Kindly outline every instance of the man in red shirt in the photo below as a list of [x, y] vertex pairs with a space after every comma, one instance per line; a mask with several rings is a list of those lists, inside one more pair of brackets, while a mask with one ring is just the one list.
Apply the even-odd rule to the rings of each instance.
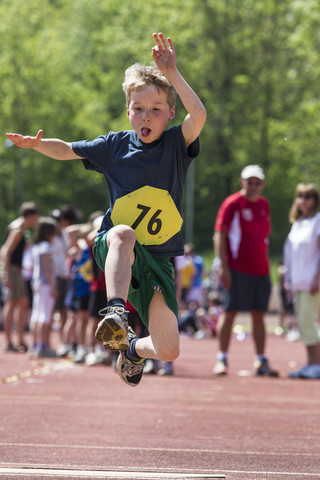
[[278, 372], [271, 369], [264, 352], [266, 336], [264, 322], [264, 314], [268, 305], [271, 287], [269, 273], [268, 248], [268, 237], [271, 231], [270, 210], [268, 201], [260, 195], [264, 186], [265, 176], [263, 170], [257, 165], [249, 165], [242, 170], [240, 182], [241, 186], [240, 191], [227, 197], [222, 204], [218, 212], [215, 224], [214, 243], [215, 252], [221, 262], [220, 279], [222, 284], [224, 297], [224, 312], [220, 317], [217, 330], [219, 341], [219, 350], [217, 356], [217, 362], [212, 373], [224, 376], [227, 372], [227, 354], [230, 342], [233, 322], [238, 311], [251, 311], [252, 321], [253, 338], [255, 345], [256, 355], [254, 365], [256, 375], [265, 376], [278, 376]]

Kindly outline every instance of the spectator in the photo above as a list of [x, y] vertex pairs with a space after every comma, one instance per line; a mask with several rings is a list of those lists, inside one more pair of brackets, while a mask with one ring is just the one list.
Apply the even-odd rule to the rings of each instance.
[[[7, 342], [6, 351], [11, 351], [15, 352], [20, 351], [25, 352], [28, 348], [24, 340], [24, 333], [26, 325], [27, 311], [29, 304], [29, 298], [25, 282], [22, 273], [22, 267], [23, 255], [27, 244], [26, 231], [36, 226], [39, 216], [39, 210], [35, 203], [31, 202], [26, 202], [21, 205], [18, 218], [11, 222], [8, 228], [5, 242], [1, 249], [1, 258], [3, 270], [3, 283], [5, 294], [3, 313], [4, 330]], [[18, 341], [18, 345], [13, 345], [12, 334], [13, 321], [16, 321]]]
[[33, 298], [32, 311], [30, 321], [33, 339], [33, 344], [29, 354], [34, 357], [54, 357], [55, 353], [51, 350], [49, 342], [51, 318], [57, 293], [56, 288], [56, 282], [54, 274], [52, 242], [56, 232], [56, 222], [51, 217], [41, 217], [38, 222], [34, 236], [32, 249], [33, 265], [32, 285], [33, 293]]
[[67, 355], [70, 349], [67, 343], [67, 339], [68, 335], [66, 330], [67, 314], [67, 310], [65, 304], [69, 283], [69, 271], [67, 263], [67, 253], [70, 246], [70, 242], [68, 234], [66, 232], [67, 227], [78, 223], [80, 219], [80, 214], [74, 206], [70, 205], [63, 205], [60, 209], [56, 209], [50, 214], [57, 222], [57, 233], [54, 238], [52, 243], [57, 290], [57, 297], [55, 303], [54, 310], [59, 316], [59, 324], [60, 344], [58, 347], [57, 352], [58, 356], [63, 356]]
[[177, 300], [179, 308], [185, 308], [187, 305], [187, 296], [190, 289], [192, 285], [193, 278], [195, 273], [195, 268], [192, 257], [190, 247], [187, 243], [184, 246], [184, 255], [179, 256], [175, 257], [174, 261], [175, 275], [175, 279], [177, 295]]
[[265, 176], [263, 170], [257, 165], [249, 165], [243, 169], [240, 180], [241, 190], [227, 197], [219, 209], [215, 224], [214, 243], [216, 254], [220, 259], [221, 263], [220, 277], [223, 288], [224, 302], [224, 313], [220, 316], [217, 330], [219, 345], [216, 364], [213, 372], [217, 375], [223, 375], [227, 374], [228, 362], [227, 358], [233, 323], [238, 311], [250, 311], [252, 319], [253, 337], [256, 353], [254, 365], [256, 375], [265, 376], [277, 376], [278, 372], [270, 368], [265, 352], [266, 335], [264, 321], [264, 314], [267, 309], [271, 287], [269, 274], [268, 249], [268, 238], [271, 229], [271, 225], [268, 201], [260, 195], [265, 183]]
[[107, 302], [105, 277], [104, 273], [100, 268], [95, 260], [92, 250], [96, 234], [103, 217], [103, 212], [94, 212], [89, 218], [89, 222], [92, 223], [93, 229], [87, 236], [87, 241], [90, 248], [90, 252], [92, 260], [92, 273], [93, 277], [90, 286], [90, 292], [88, 309], [89, 311], [89, 325], [88, 332], [90, 348], [91, 350], [86, 357], [85, 361], [87, 365], [106, 364], [111, 364], [112, 358], [112, 352], [104, 349], [100, 342], [99, 343], [95, 337], [95, 332], [101, 319], [99, 312], [104, 309]]
[[74, 333], [73, 351], [76, 349], [73, 356], [74, 363], [84, 363], [89, 350], [88, 346], [87, 331], [89, 316], [89, 310], [90, 284], [93, 278], [91, 249], [87, 242], [87, 236], [93, 229], [92, 225], [88, 223], [89, 224], [73, 225], [66, 228], [71, 242], [71, 247], [68, 253], [70, 258], [70, 266], [72, 278], [70, 282], [66, 298], [66, 305], [70, 313], [71, 320], [69, 327]]
[[299, 183], [297, 187], [294, 201], [290, 211], [289, 219], [292, 225], [284, 247], [285, 277], [285, 286], [287, 290], [293, 291], [295, 296], [296, 318], [302, 341], [306, 347], [307, 359], [307, 364], [298, 370], [290, 373], [290, 378], [320, 379], [320, 339], [318, 322], [320, 310], [320, 211], [319, 191], [314, 184]]
[[190, 254], [192, 259], [194, 269], [194, 273], [192, 279], [191, 285], [187, 294], [187, 303], [194, 302], [198, 305], [196, 306], [201, 306], [203, 302], [204, 298], [203, 278], [204, 268], [204, 260], [200, 255], [195, 252], [193, 244], [189, 243], [188, 245]]
[[[223, 311], [219, 292], [215, 291], [212, 291], [207, 294], [206, 299], [206, 303], [205, 307], [199, 307], [196, 312], [197, 317], [199, 321], [200, 328], [199, 332], [201, 332], [202, 336], [216, 336], [217, 329], [217, 325], [220, 317]], [[198, 333], [197, 337], [201, 339], [201, 334]]]

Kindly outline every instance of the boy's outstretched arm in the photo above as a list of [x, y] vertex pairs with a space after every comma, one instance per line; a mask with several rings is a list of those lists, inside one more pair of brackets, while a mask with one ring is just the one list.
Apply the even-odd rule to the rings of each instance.
[[182, 127], [182, 130], [187, 146], [191, 144], [199, 135], [206, 121], [206, 111], [204, 106], [196, 94], [181, 75], [176, 66], [176, 58], [173, 43], [169, 36], [166, 41], [162, 33], [156, 34], [155, 32], [153, 35], [156, 45], [152, 50], [153, 59], [160, 70], [174, 87], [188, 113], [184, 120]]
[[57, 160], [69, 160], [81, 158], [73, 152], [71, 143], [65, 142], [59, 139], [42, 139], [43, 131], [40, 129], [35, 137], [28, 136], [24, 136], [19, 134], [13, 133], [6, 133], [7, 137], [17, 146], [23, 148], [32, 149]]

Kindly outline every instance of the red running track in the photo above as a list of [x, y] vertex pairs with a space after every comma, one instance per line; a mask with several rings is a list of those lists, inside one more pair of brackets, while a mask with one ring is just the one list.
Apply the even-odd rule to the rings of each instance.
[[[272, 326], [268, 335], [267, 350], [273, 366], [281, 371], [280, 378], [257, 378], [252, 375], [253, 344], [249, 335], [242, 342], [233, 337], [230, 352], [230, 371], [227, 377], [213, 377], [212, 370], [218, 340], [181, 338], [181, 356], [175, 363], [175, 374], [172, 378], [145, 374], [139, 387], [133, 388], [124, 384], [110, 366], [80, 366], [66, 360], [31, 361], [26, 354], [3, 353], [4, 335], [0, 333], [0, 479], [85, 479], [106, 478], [110, 479], [197, 478], [211, 478], [224, 474], [228, 480], [320, 480], [320, 381], [292, 380], [286, 377], [289, 371], [304, 364], [304, 348], [300, 342], [289, 343], [284, 337], [275, 336]], [[241, 316], [237, 323], [248, 324], [247, 316]], [[275, 317], [269, 316], [270, 325], [276, 323]]]

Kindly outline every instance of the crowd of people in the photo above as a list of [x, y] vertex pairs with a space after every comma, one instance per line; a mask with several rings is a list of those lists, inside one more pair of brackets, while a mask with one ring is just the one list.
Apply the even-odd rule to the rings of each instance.
[[[115, 365], [117, 353], [106, 350], [94, 335], [101, 317], [99, 313], [107, 304], [105, 276], [93, 257], [92, 246], [103, 216], [101, 211], [92, 213], [86, 223], [82, 223], [78, 209], [69, 205], [54, 210], [43, 217], [34, 201], [21, 204], [19, 217], [10, 222], [1, 251], [2, 281], [2, 307], [1, 318], [8, 352], [26, 353], [33, 358], [67, 357], [76, 363]], [[257, 235], [252, 246], [248, 242], [245, 222], [240, 228], [241, 218], [239, 214], [237, 226], [233, 220], [238, 209], [229, 205], [240, 200], [245, 211], [242, 222], [249, 216], [248, 211], [255, 195], [260, 196], [264, 174], [260, 167], [252, 166], [241, 174], [241, 191], [221, 206], [216, 219], [214, 239], [215, 254], [210, 270], [206, 269], [203, 258], [196, 252], [193, 244], [184, 244], [184, 255], [170, 258], [174, 268], [177, 299], [179, 307], [178, 326], [180, 334], [200, 339], [215, 336], [218, 346], [216, 363], [213, 369], [214, 375], [226, 375], [228, 371], [228, 351], [234, 319], [238, 311], [251, 312], [253, 341], [256, 347], [255, 375], [277, 376], [278, 372], [270, 367], [265, 351], [264, 314], [268, 308], [270, 285], [267, 247], [263, 246], [265, 254], [259, 251], [259, 261], [265, 258], [266, 262], [261, 272], [254, 271], [254, 249], [260, 247]], [[320, 261], [319, 257], [320, 219], [319, 190], [312, 184], [298, 184], [289, 217], [292, 227], [284, 246], [284, 256], [278, 268], [280, 301], [279, 325], [287, 337], [295, 332], [294, 340], [300, 340], [306, 347], [307, 364], [288, 375], [292, 378], [320, 378], [319, 305]], [[144, 368], [144, 373], [174, 374], [174, 363], [149, 359]], [[139, 336], [148, 336], [148, 331], [134, 308], [128, 301], [129, 323]], [[233, 208], [229, 223], [236, 231], [228, 232], [225, 216], [228, 209]], [[249, 269], [248, 274], [241, 272], [241, 248], [248, 249], [242, 270]], [[51, 336], [53, 331], [57, 331], [59, 342], [52, 346]], [[268, 236], [270, 227], [261, 231], [261, 242]], [[264, 203], [266, 221], [270, 223], [269, 211]], [[25, 340], [27, 331], [31, 333], [29, 343]], [[249, 185], [247, 180], [254, 178], [256, 183]], [[228, 285], [228, 273], [233, 278]], [[246, 274], [250, 279], [247, 287]]]
[[[67, 205], [53, 211], [46, 216], [41, 216], [39, 208], [32, 201], [21, 204], [20, 216], [9, 225], [5, 241], [1, 249], [2, 279], [2, 321], [6, 342], [6, 352], [27, 352], [33, 358], [71, 357], [75, 363], [83, 363], [90, 352], [92, 363], [100, 363], [108, 361], [108, 354], [95, 338], [94, 332], [99, 319], [99, 312], [106, 304], [106, 296], [104, 276], [95, 263], [92, 253], [92, 246], [97, 228], [96, 221], [102, 218], [102, 212], [94, 212], [86, 223], [80, 223], [80, 215], [75, 207]], [[53, 350], [51, 336], [54, 329], [58, 329], [60, 343]], [[31, 333], [32, 341], [28, 344], [25, 338], [27, 330]]]
[[[228, 371], [228, 353], [234, 319], [239, 311], [250, 311], [255, 349], [254, 372], [260, 376], [278, 376], [278, 371], [271, 367], [266, 352], [266, 333], [264, 318], [268, 305], [271, 287], [268, 256], [268, 244], [271, 227], [269, 202], [261, 196], [266, 176], [259, 165], [247, 165], [240, 174], [240, 191], [227, 197], [220, 207], [215, 223], [214, 243], [219, 289], [211, 289], [203, 296], [203, 261], [190, 245], [184, 245], [181, 227], [183, 222], [182, 201], [183, 189], [189, 166], [200, 153], [200, 134], [206, 122], [206, 110], [200, 99], [178, 70], [172, 38], [154, 32], [152, 54], [153, 64], [148, 66], [136, 63], [126, 69], [123, 84], [127, 113], [132, 129], [99, 136], [91, 141], [85, 140], [70, 142], [55, 138], [44, 138], [42, 129], [34, 137], [8, 132], [7, 137], [18, 147], [31, 149], [59, 161], [73, 160], [82, 162], [84, 168], [104, 174], [110, 195], [110, 208], [100, 220], [92, 219], [86, 224], [73, 223], [59, 230], [60, 217], [37, 217], [39, 212], [24, 213], [9, 226], [8, 237], [2, 249], [4, 283], [7, 293], [3, 312], [8, 351], [26, 350], [23, 333], [25, 315], [20, 315], [17, 346], [12, 343], [11, 331], [16, 312], [27, 310], [28, 301], [20, 275], [26, 243], [24, 233], [29, 226], [36, 226], [28, 270], [33, 295], [30, 321], [33, 341], [29, 349], [32, 356], [51, 356], [50, 334], [54, 310], [60, 313], [61, 353], [76, 343], [75, 361], [83, 361], [89, 343], [93, 349], [97, 339], [107, 351], [119, 352], [116, 363], [117, 373], [128, 386], [138, 386], [149, 359], [154, 363], [163, 362], [167, 372], [173, 373], [173, 363], [180, 355], [180, 333], [194, 330], [197, 335], [217, 334], [219, 344], [214, 374], [226, 375]], [[293, 222], [284, 253], [284, 290], [293, 292], [297, 322], [307, 353], [307, 364], [292, 375], [296, 378], [320, 378], [318, 317], [320, 300], [319, 195], [316, 186], [298, 185], [291, 218]], [[68, 246], [68, 280], [62, 270], [57, 276], [54, 264], [56, 240], [60, 236], [60, 250], [64, 241]], [[174, 118], [176, 95], [180, 98], [186, 114], [181, 124], [167, 129], [168, 122]], [[128, 300], [138, 314], [145, 328], [140, 338], [130, 324]], [[107, 296], [101, 309], [104, 315], [101, 321], [97, 318], [98, 291], [103, 282]], [[93, 282], [95, 261], [104, 274]], [[63, 303], [60, 294], [67, 284], [68, 288]], [[95, 333], [88, 338], [88, 330]]]
[[[103, 212], [93, 212], [86, 223], [81, 223], [81, 217], [77, 207], [65, 205], [42, 216], [40, 210], [34, 202], [24, 202], [20, 208], [19, 217], [11, 222], [7, 229], [6, 238], [1, 248], [1, 291], [2, 303], [1, 320], [6, 340], [5, 351], [26, 353], [33, 358], [44, 358], [67, 357], [76, 363], [94, 364], [99, 363], [111, 364], [113, 355], [104, 349], [94, 335], [103, 310], [107, 305], [105, 276], [95, 260], [92, 251], [95, 236], [103, 217]], [[185, 248], [185, 255], [171, 259], [174, 267], [177, 289], [181, 294], [179, 301], [179, 330], [188, 335], [204, 336], [215, 335], [216, 324], [221, 308], [221, 300], [218, 293], [213, 296], [210, 276], [208, 286], [204, 285], [204, 265], [202, 257], [195, 254], [192, 245], [188, 244]], [[127, 301], [127, 308], [129, 312], [129, 323], [141, 336], [147, 336], [148, 332], [135, 309]], [[145, 368], [146, 372], [173, 375], [173, 363], [154, 361]], [[53, 347], [51, 337], [53, 331], [58, 331], [59, 343]], [[26, 340], [27, 331], [31, 333], [31, 342]]]

